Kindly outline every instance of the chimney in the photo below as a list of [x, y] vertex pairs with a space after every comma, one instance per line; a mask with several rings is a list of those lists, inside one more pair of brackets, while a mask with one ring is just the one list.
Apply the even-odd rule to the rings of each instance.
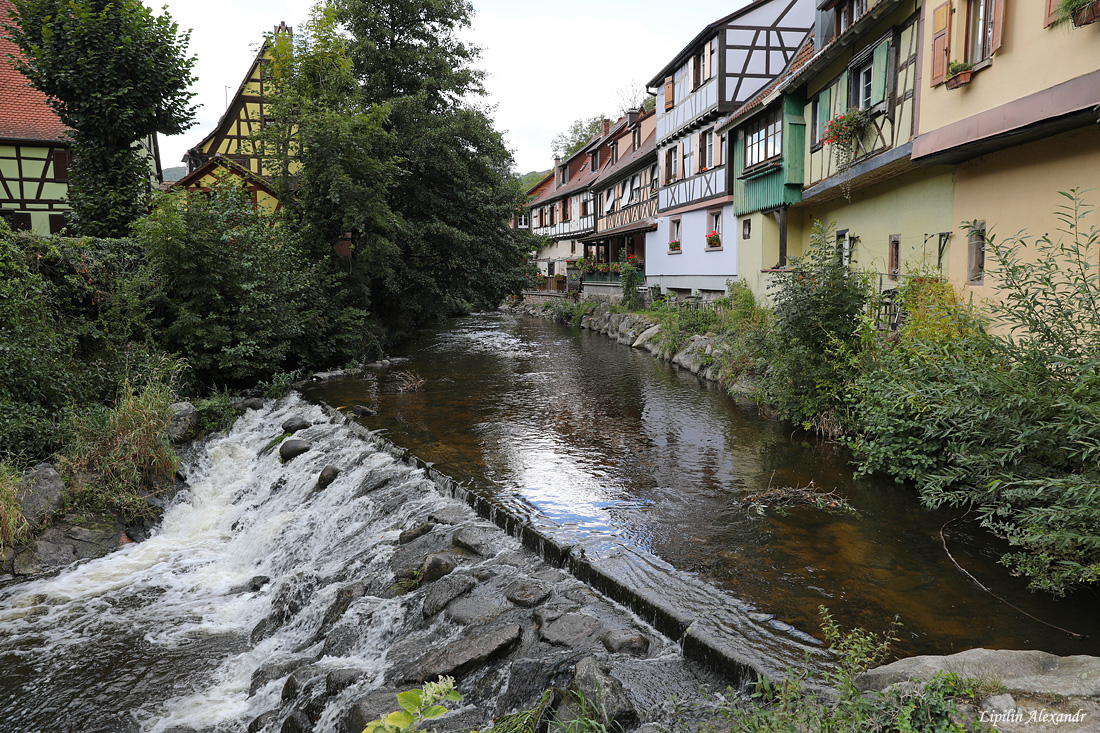
[[610, 128], [610, 120], [606, 118], [602, 118], [602, 135], [606, 136], [609, 132]]
[[638, 109], [629, 109], [626, 114], [628, 126], [632, 126], [636, 123], [640, 113], [640, 108]]

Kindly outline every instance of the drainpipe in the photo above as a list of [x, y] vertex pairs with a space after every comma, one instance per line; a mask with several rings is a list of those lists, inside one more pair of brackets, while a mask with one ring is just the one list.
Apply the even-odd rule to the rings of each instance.
[[777, 222], [779, 226], [779, 267], [785, 267], [787, 264], [787, 222], [788, 206], [784, 205], [777, 211]]

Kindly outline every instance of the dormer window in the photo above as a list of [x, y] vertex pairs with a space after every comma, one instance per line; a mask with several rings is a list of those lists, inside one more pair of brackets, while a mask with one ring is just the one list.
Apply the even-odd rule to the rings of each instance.
[[611, 163], [614, 164], [618, 161], [618, 148], [617, 146], [618, 140], [611, 142], [610, 147]]
[[590, 154], [590, 168], [591, 172], [597, 172], [599, 165], [599, 155], [598, 150]]
[[559, 185], [565, 185], [568, 181], [568, 166], [562, 166], [559, 171]]
[[641, 146], [641, 132], [640, 127], [636, 127], [633, 131], [632, 138], [632, 150], [637, 151]]
[[836, 35], [838, 36], [845, 32], [867, 9], [867, 0], [841, 0], [832, 4], [835, 11], [835, 27]]

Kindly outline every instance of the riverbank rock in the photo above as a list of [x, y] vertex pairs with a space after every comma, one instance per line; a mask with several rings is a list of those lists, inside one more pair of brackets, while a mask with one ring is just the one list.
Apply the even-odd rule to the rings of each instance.
[[43, 463], [24, 474], [20, 482], [17, 499], [24, 519], [32, 529], [39, 527], [61, 508], [63, 498], [64, 484], [59, 474], [51, 465]]
[[883, 690], [892, 686], [927, 682], [939, 673], [954, 673], [962, 677], [993, 683], [1004, 690], [999, 695], [988, 697], [972, 715], [985, 725], [996, 723], [997, 730], [1011, 733], [1026, 731], [1058, 731], [1062, 733], [1083, 733], [1097, 730], [1100, 725], [1100, 658], [1081, 655], [1062, 657], [1039, 651], [971, 649], [957, 654], [945, 656], [920, 656], [904, 659], [868, 671], [856, 678], [857, 687], [862, 691]]
[[550, 726], [550, 733], [563, 733], [574, 728], [568, 724], [581, 718], [595, 719], [609, 730], [629, 730], [639, 722], [638, 712], [620, 681], [614, 677], [592, 657], [586, 657], [577, 663], [571, 685], [563, 703], [557, 710], [556, 719]]
[[313, 447], [311, 441], [300, 439], [287, 439], [281, 443], [279, 450], [280, 459], [284, 463], [289, 462], [298, 456], [308, 451]]
[[339, 469], [332, 465], [327, 465], [321, 472], [318, 478], [316, 486], [319, 490], [323, 490], [333, 483], [340, 473]]
[[244, 410], [261, 410], [265, 407], [265, 402], [263, 398], [255, 397], [242, 399], [238, 404], [239, 407]]
[[199, 414], [194, 405], [189, 402], [179, 402], [169, 406], [169, 419], [167, 433], [170, 440], [175, 443], [182, 443], [189, 439], [195, 432], [199, 425]]
[[280, 425], [284, 433], [291, 434], [308, 428], [312, 426], [312, 423], [308, 420], [300, 416], [294, 416], [286, 420]]
[[77, 559], [74, 547], [68, 544], [56, 544], [41, 540], [36, 540], [14, 556], [13, 567], [14, 575], [21, 576], [33, 575], [54, 568], [69, 564]]

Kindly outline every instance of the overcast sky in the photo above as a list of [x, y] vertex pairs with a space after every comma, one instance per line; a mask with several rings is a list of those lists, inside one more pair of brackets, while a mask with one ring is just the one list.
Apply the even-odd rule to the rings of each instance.
[[[621, 92], [644, 85], [707, 24], [747, 4], [748, 0], [694, 0], [688, 3], [665, 0], [553, 0], [536, 4], [519, 0], [473, 0], [476, 12], [470, 37], [484, 49], [479, 66], [487, 72], [488, 103], [495, 105], [494, 118], [513, 152], [518, 172], [548, 169], [552, 163], [550, 140], [577, 118], [600, 115], [616, 116], [622, 107]], [[197, 56], [196, 77], [197, 124], [182, 135], [160, 139], [162, 166], [179, 166], [183, 153], [211, 131], [226, 108], [226, 95], [235, 93], [257, 51], [264, 34], [281, 21], [296, 27], [305, 19], [314, 0], [152, 0], [155, 10], [164, 4], [182, 29], [192, 28], [190, 51]]]

